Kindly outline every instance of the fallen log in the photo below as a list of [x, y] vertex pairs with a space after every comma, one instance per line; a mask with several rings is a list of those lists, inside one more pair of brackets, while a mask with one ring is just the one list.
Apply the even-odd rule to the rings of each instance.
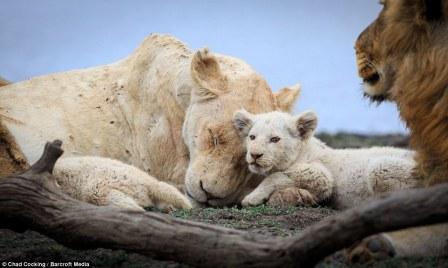
[[24, 173], [0, 179], [0, 228], [7, 228], [15, 231], [34, 230], [54, 239], [65, 246], [77, 249], [105, 248], [120, 249], [141, 254], [162, 260], [172, 260], [200, 267], [310, 267], [326, 256], [367, 236], [381, 232], [448, 221], [448, 184], [423, 189], [398, 192], [387, 198], [373, 202], [368, 205], [349, 210], [328, 218], [306, 229], [299, 235], [287, 238], [270, 238], [241, 231], [174, 218], [169, 216], [151, 212], [134, 212], [112, 207], [99, 207], [75, 200], [59, 191], [51, 174], [56, 161], [63, 153], [60, 140], [47, 144], [40, 160]]

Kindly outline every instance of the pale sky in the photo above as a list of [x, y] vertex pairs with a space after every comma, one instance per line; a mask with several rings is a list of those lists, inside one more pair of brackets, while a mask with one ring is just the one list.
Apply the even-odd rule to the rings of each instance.
[[392, 104], [377, 106], [362, 98], [360, 79], [357, 77], [353, 47], [357, 36], [378, 14], [380, 7], [377, 0], [315, 0], [257, 1], [253, 0], [227, 1], [203, 1], [83, 0], [0, 0], [0, 75], [12, 81], [18, 81], [38, 75], [110, 63], [126, 56], [142, 42], [145, 36], [155, 32], [172, 34], [195, 49], [207, 46], [212, 51], [241, 58], [248, 63], [267, 80], [274, 91], [282, 87], [300, 82], [303, 87], [303, 93], [296, 107], [296, 113], [309, 108], [317, 112], [319, 118], [318, 131], [346, 131], [368, 133], [406, 132], [399, 119], [396, 107]]

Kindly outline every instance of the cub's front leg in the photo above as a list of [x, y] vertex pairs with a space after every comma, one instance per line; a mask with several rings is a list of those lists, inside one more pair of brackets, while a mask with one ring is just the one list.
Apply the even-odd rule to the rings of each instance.
[[251, 206], [255, 206], [260, 205], [264, 203], [268, 200], [272, 193], [279, 189], [282, 189], [294, 185], [294, 181], [292, 180], [286, 175], [282, 173], [278, 172], [279, 173], [274, 173], [264, 178], [262, 182], [248, 195], [243, 199], [241, 203], [243, 207]]
[[268, 203], [274, 205], [286, 206], [305, 205], [316, 205], [329, 198], [330, 198], [333, 193], [334, 181], [333, 177], [329, 171], [320, 163], [308, 163], [304, 164], [298, 164], [284, 172], [288, 177], [294, 181], [294, 185], [292, 186], [280, 189], [274, 192], [271, 196]]

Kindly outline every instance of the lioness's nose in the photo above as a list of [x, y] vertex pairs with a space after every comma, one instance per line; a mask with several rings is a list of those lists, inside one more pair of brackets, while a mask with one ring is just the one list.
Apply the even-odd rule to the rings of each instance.
[[251, 153], [252, 158], [255, 160], [256, 160], [263, 156], [263, 154], [261, 154]]

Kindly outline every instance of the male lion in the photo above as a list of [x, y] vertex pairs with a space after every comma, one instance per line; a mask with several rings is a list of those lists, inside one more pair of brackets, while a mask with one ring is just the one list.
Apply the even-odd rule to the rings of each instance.
[[[448, 0], [384, 0], [382, 10], [377, 19], [360, 34], [355, 46], [359, 73], [364, 82], [365, 95], [378, 102], [389, 100], [397, 103], [401, 117], [409, 128], [411, 133], [411, 144], [417, 151], [417, 176], [422, 177], [422, 185], [426, 186], [448, 181], [448, 22]], [[448, 253], [448, 225], [437, 225], [430, 228], [415, 228], [410, 230], [391, 233], [387, 235], [390, 243], [379, 243], [378, 236], [366, 239], [357, 247], [352, 250], [353, 257], [360, 259], [368, 259], [376, 255], [373, 251], [381, 251], [390, 246], [400, 255], [439, 255]], [[375, 244], [375, 250], [367, 245]]]
[[136, 166], [156, 178], [181, 187], [185, 184], [189, 196], [199, 202], [214, 205], [236, 204], [257, 185], [260, 179], [249, 173], [245, 164], [243, 147], [231, 122], [233, 113], [241, 107], [255, 113], [291, 109], [299, 89], [284, 89], [274, 95], [265, 80], [243, 61], [227, 56], [215, 55], [204, 49], [194, 53], [181, 42], [173, 37], [165, 35], [150, 35], [137, 50], [128, 57], [112, 64], [86, 69], [47, 75], [2, 87], [0, 91], [0, 141], [5, 140], [8, 147], [0, 151], [0, 174], [10, 172], [11, 164], [5, 163], [4, 158], [13, 163], [26, 159], [28, 163], [36, 161], [40, 155], [42, 146], [46, 141], [60, 139], [64, 142], [66, 156], [91, 155], [111, 158]]

